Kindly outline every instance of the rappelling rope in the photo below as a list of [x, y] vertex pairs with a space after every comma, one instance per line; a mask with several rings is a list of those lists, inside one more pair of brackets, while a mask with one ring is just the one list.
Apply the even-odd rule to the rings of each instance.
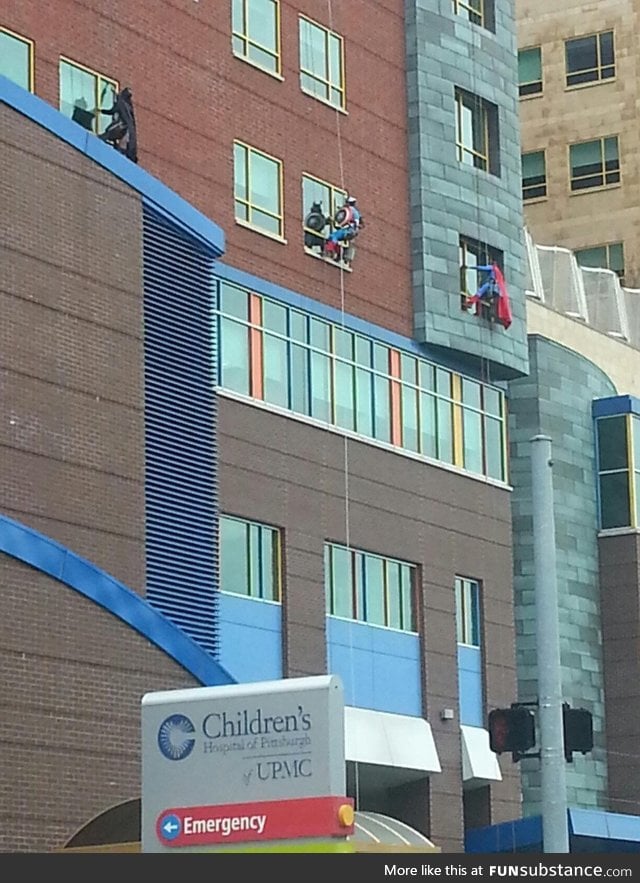
[[[352, 571], [352, 578], [354, 577], [351, 550], [350, 510], [349, 442], [348, 436], [345, 431], [343, 436], [344, 488], [344, 509], [345, 543]], [[341, 110], [335, 110], [340, 185], [341, 192], [347, 193], [345, 186], [344, 161], [342, 143], [341, 120]], [[346, 325], [345, 269], [343, 262], [340, 260], [340, 303], [341, 327], [344, 332]], [[349, 640], [352, 692], [355, 679], [353, 635], [353, 625], [349, 630]], [[359, 779], [358, 762], [355, 761], [355, 808], [359, 808]], [[336, 33], [332, 5], [332, 0], [327, 0], [329, 28], [332, 33]], [[353, 404], [354, 414], [358, 413], [355, 400]], [[344, 84], [344, 69], [342, 75]], [[353, 351], [352, 358], [356, 358]], [[335, 381], [334, 383], [334, 397], [335, 395]], [[358, 425], [354, 423], [356, 430]]]

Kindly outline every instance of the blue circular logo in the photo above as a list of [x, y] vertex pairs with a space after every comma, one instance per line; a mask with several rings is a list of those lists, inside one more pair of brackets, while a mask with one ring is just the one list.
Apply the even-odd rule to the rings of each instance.
[[169, 814], [160, 818], [158, 824], [158, 830], [162, 838], [167, 841], [171, 841], [177, 838], [181, 832], [182, 828], [180, 818], [173, 814]]
[[195, 740], [192, 735], [196, 732], [194, 726], [189, 718], [182, 714], [174, 714], [165, 719], [159, 727], [157, 740], [160, 751], [168, 760], [183, 760], [191, 753], [195, 744]]

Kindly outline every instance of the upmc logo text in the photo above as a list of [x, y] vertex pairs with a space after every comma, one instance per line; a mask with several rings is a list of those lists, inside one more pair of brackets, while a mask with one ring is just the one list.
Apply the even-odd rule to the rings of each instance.
[[[309, 745], [311, 741], [309, 734], [312, 726], [311, 714], [305, 711], [301, 704], [293, 714], [266, 714], [261, 707], [230, 712], [224, 711], [205, 714], [200, 726], [205, 754], [210, 752], [217, 741], [221, 741], [225, 753], [230, 750], [288, 748], [300, 749]], [[196, 729], [191, 720], [184, 714], [176, 713], [166, 718], [160, 725], [157, 738], [159, 748], [163, 756], [169, 760], [183, 760], [191, 754], [196, 742]], [[310, 775], [306, 770], [294, 770], [294, 777]], [[279, 771], [267, 778], [280, 778]], [[230, 743], [226, 740], [237, 740]]]

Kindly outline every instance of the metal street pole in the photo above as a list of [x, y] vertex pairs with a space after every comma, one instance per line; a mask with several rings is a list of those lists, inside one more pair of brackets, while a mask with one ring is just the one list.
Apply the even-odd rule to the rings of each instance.
[[562, 691], [559, 638], [555, 524], [553, 498], [551, 439], [543, 434], [531, 438], [532, 445], [533, 535], [537, 652], [538, 712], [540, 739], [542, 816], [543, 830], [543, 852], [548, 853], [569, 853], [566, 784], [566, 762], [564, 753]]

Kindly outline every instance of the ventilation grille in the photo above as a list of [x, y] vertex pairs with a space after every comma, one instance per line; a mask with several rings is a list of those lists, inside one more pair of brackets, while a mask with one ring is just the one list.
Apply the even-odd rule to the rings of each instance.
[[215, 327], [212, 318], [213, 260], [152, 210], [145, 206], [143, 263], [144, 297], [145, 404], [145, 485], [147, 600], [217, 659], [218, 643], [217, 593], [218, 577], [218, 518], [215, 375], [217, 361]]

